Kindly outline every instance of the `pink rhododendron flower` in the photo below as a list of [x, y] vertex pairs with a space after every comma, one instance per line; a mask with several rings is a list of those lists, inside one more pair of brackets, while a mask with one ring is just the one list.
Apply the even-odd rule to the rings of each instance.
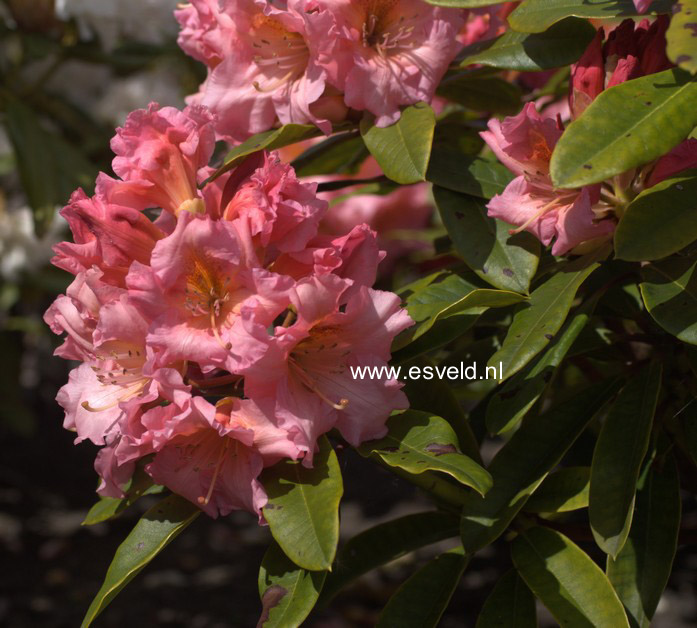
[[[336, 426], [353, 445], [381, 434], [390, 411], [407, 406], [398, 381], [355, 382], [347, 370], [349, 365], [386, 365], [393, 336], [412, 323], [395, 295], [371, 290], [382, 255], [374, 231], [362, 223], [333, 236], [318, 233], [328, 202], [317, 197], [316, 184], [299, 180], [291, 167], [280, 162], [277, 154], [255, 153], [224, 175], [198, 189], [213, 171], [209, 164], [214, 142], [213, 117], [204, 107], [189, 107], [182, 112], [154, 105], [133, 113], [113, 140], [115, 179], [101, 173], [94, 198], [77, 191], [64, 211], [76, 242], [57, 245], [55, 263], [76, 275], [74, 281], [46, 312], [45, 319], [55, 333], [67, 335], [55, 354], [81, 362], [58, 393], [58, 401], [65, 411], [65, 428], [76, 432], [76, 442], [88, 440], [102, 447], [95, 462], [102, 495], [120, 498], [139, 461], [149, 457], [143, 468], [157, 482], [197, 504], [212, 517], [242, 508], [259, 515], [268, 498], [258, 478], [263, 468], [289, 458], [311, 466], [317, 437]], [[225, 22], [212, 3], [206, 19]], [[221, 42], [212, 38], [200, 52], [203, 56]], [[208, 397], [221, 398], [215, 406]]]
[[534, 234], [547, 246], [554, 241], [552, 249], [553, 255], [562, 255], [581, 243], [586, 241], [609, 236], [614, 230], [614, 222], [607, 220], [599, 220], [594, 211], [594, 204], [599, 201], [600, 190], [598, 185], [574, 190], [559, 190], [554, 188], [549, 173], [549, 167], [552, 151], [563, 131], [553, 118], [544, 118], [537, 111], [533, 103], [529, 103], [518, 116], [506, 118], [502, 123], [492, 118], [488, 124], [489, 130], [480, 134], [502, 163], [517, 175], [501, 194], [494, 197], [488, 204], [489, 215], [517, 226], [516, 231], [527, 230]]
[[268, 153], [261, 156], [259, 167], [251, 171], [250, 175], [239, 181], [236, 171], [216, 180], [207, 193], [207, 203], [211, 209], [217, 205], [222, 219], [234, 223], [239, 231], [249, 235], [253, 240], [253, 245], [256, 250], [263, 253], [260, 258], [262, 262], [271, 263], [278, 252], [288, 252], [301, 251], [316, 233], [319, 223], [327, 209], [327, 202], [316, 197], [316, 183], [301, 182], [289, 165], [281, 163], [276, 153]]
[[166, 235], [137, 209], [122, 206], [108, 202], [103, 193], [101, 183], [104, 179], [101, 174], [97, 184], [97, 194], [90, 198], [80, 189], [73, 194], [69, 204], [60, 213], [67, 220], [74, 237], [75, 243], [63, 242], [54, 247], [56, 254], [52, 261], [54, 265], [74, 274], [96, 267], [103, 271], [102, 281], [116, 285], [123, 286], [128, 269], [133, 261], [147, 263], [155, 243]]
[[331, 29], [327, 29], [324, 22], [317, 19], [308, 19], [308, 34], [317, 52], [319, 66], [326, 70], [329, 82], [343, 92], [345, 103], [351, 108], [370, 111], [376, 116], [376, 124], [381, 127], [387, 126], [400, 118], [400, 106], [410, 105], [422, 101], [430, 102], [437, 86], [460, 46], [456, 36], [464, 22], [464, 13], [459, 10], [434, 7], [418, 0], [373, 0], [362, 2], [352, 2], [348, 0], [317, 0], [315, 4], [319, 9], [318, 17], [328, 13], [332, 19]]
[[578, 117], [585, 109], [603, 90], [638, 77], [662, 71], [673, 66], [666, 56], [666, 40], [665, 35], [669, 22], [667, 16], [659, 16], [654, 22], [644, 20], [637, 24], [631, 19], [624, 20], [620, 25], [610, 31], [604, 44], [604, 30], [601, 28], [578, 62], [572, 66], [572, 75], [569, 99], [573, 117]]
[[[284, 10], [262, 0], [225, 0], [220, 9], [218, 3], [198, 0], [176, 13], [183, 28], [179, 41], [185, 51], [209, 65], [209, 75], [200, 92], [191, 100], [205, 105], [219, 117], [216, 128], [221, 137], [234, 142], [246, 139], [249, 135], [272, 128], [277, 119], [283, 124], [312, 122], [328, 133], [331, 129], [330, 122], [317, 116], [312, 107], [325, 93], [325, 73], [316, 63], [310, 52], [306, 38], [305, 0], [290, 0]], [[313, 17], [328, 28], [328, 18]]]
[[269, 336], [264, 325], [255, 320], [254, 311], [245, 312], [249, 337], [268, 348], [259, 360], [240, 372], [245, 375], [245, 393], [251, 397], [275, 399], [275, 414], [281, 426], [296, 434], [296, 444], [307, 453], [306, 461], [310, 459], [318, 437], [333, 427], [337, 427], [346, 440], [355, 445], [365, 440], [385, 435], [385, 423], [391, 411], [407, 407], [407, 399], [401, 391], [402, 384], [395, 380], [355, 380], [349, 367], [387, 365], [392, 340], [399, 332], [413, 324], [395, 295], [362, 287], [345, 298], [350, 282], [329, 274], [301, 280], [290, 294], [290, 303], [297, 318], [291, 325], [275, 327], [274, 336]]
[[175, 215], [184, 210], [202, 214], [205, 208], [198, 187], [198, 172], [207, 165], [213, 152], [215, 140], [212, 123], [214, 119], [208, 111], [200, 107], [192, 106], [180, 111], [172, 107], [161, 108], [154, 102], [145, 110], [138, 110], [130, 114], [123, 128], [119, 128], [111, 143], [112, 149], [116, 155], [112, 164], [114, 171], [123, 181], [110, 184], [108, 194], [111, 201], [138, 208], [159, 207]]
[[291, 280], [259, 268], [252, 268], [244, 257], [240, 239], [232, 223], [225, 221], [214, 221], [207, 217], [195, 217], [187, 212], [180, 215], [175, 231], [157, 244], [153, 252], [150, 266], [134, 264], [127, 279], [130, 294], [135, 304], [153, 320], [148, 335], [148, 343], [157, 349], [159, 363], [186, 360], [232, 369], [244, 358], [232, 348], [233, 328], [244, 302], [253, 295], [259, 317], [268, 324], [284, 309], [283, 297], [292, 284]]

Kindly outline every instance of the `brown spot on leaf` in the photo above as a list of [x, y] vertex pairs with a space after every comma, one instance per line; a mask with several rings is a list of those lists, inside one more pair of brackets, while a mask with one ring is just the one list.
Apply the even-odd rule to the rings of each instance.
[[435, 455], [439, 456], [450, 453], [458, 453], [457, 448], [451, 444], [446, 444], [432, 443], [425, 447], [426, 451]]
[[262, 628], [265, 623], [269, 620], [270, 613], [273, 608], [278, 605], [288, 592], [287, 589], [278, 585], [272, 585], [262, 594], [262, 612], [257, 625], [257, 628]]
[[592, 169], [592, 165], [588, 164], [584, 164], [583, 167], [585, 169], [590, 170]]
[[503, 272], [504, 275], [508, 277], [512, 277], [514, 276], [514, 272], [512, 269], [508, 268], [503, 268], [502, 272]]
[[553, 339], [553, 335], [551, 334], [545, 334], [545, 338], [549, 340], [552, 340]]

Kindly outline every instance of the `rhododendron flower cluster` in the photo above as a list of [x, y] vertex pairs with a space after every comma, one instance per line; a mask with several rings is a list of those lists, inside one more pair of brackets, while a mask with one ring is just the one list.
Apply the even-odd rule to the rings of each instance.
[[400, 118], [400, 106], [431, 100], [439, 82], [461, 45], [456, 37], [464, 23], [465, 11], [435, 7], [418, 0], [289, 0], [283, 10], [264, 0], [193, 0], [175, 13], [182, 27], [178, 42], [185, 52], [208, 65], [208, 76], [198, 93], [189, 99], [191, 103], [204, 104], [219, 117], [215, 128], [221, 138], [237, 142], [280, 123], [314, 123], [325, 133], [331, 132], [332, 124], [344, 120], [351, 109], [375, 114], [377, 126], [386, 126]]
[[[621, 174], [606, 182], [569, 190], [555, 188], [550, 177], [550, 161], [553, 149], [564, 131], [560, 119], [541, 115], [533, 103], [528, 103], [519, 114], [501, 121], [492, 118], [488, 122], [488, 130], [480, 134], [498, 158], [516, 177], [501, 194], [494, 197], [487, 205], [489, 215], [516, 226], [515, 231], [528, 230], [546, 245], [552, 244], [552, 254], [562, 255], [581, 245], [592, 246], [594, 242], [602, 242], [614, 232], [618, 215], [629, 202], [644, 189], [680, 172], [697, 166], [697, 139], [687, 139], [655, 162]], [[604, 30], [600, 29], [580, 60], [573, 66], [569, 100], [572, 117], [578, 117], [601, 92], [626, 81], [673, 67], [665, 53], [668, 18], [661, 16], [651, 23], [645, 20], [638, 24], [627, 19], [611, 31], [603, 44]]]
[[392, 337], [413, 323], [394, 294], [371, 289], [381, 254], [373, 230], [362, 224], [341, 236], [318, 235], [318, 226], [328, 206], [316, 196], [316, 185], [299, 181], [292, 169], [272, 153], [256, 153], [233, 170], [207, 184], [215, 136], [215, 116], [197, 104], [182, 111], [153, 104], [147, 109], [134, 112], [112, 140], [114, 178], [101, 173], [92, 198], [79, 189], [62, 212], [73, 232], [74, 242], [57, 244], [54, 264], [76, 275], [65, 295], [59, 296], [44, 316], [54, 332], [67, 336], [57, 355], [81, 362], [57, 397], [65, 412], [65, 427], [77, 433], [76, 443], [87, 439], [102, 447], [96, 461], [102, 495], [119, 496], [141, 459], [153, 480], [188, 498], [214, 517], [241, 508], [260, 514], [267, 498], [259, 478], [262, 469], [284, 458], [301, 459], [310, 467], [319, 436], [334, 428], [352, 445], [386, 434], [385, 421], [393, 410], [408, 406], [398, 381], [353, 381], [349, 366], [387, 365]]

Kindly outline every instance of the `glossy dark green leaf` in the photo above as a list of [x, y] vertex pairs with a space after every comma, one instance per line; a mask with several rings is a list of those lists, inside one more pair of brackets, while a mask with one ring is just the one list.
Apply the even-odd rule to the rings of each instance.
[[361, 575], [401, 557], [417, 549], [458, 535], [459, 527], [459, 518], [455, 515], [444, 512], [426, 512], [403, 516], [370, 528], [349, 540], [339, 551], [333, 570], [329, 575], [322, 591], [320, 604], [325, 604], [342, 588]]
[[637, 481], [642, 462], [647, 452], [661, 383], [662, 371], [660, 364], [652, 363], [629, 380], [610, 409], [601, 429], [595, 448], [592, 461], [589, 500], [589, 517], [594, 537], [600, 548], [612, 557], [616, 557], [626, 540], [631, 522]]
[[[433, 413], [447, 420], [456, 435], [462, 452], [478, 463], [482, 463], [479, 449], [479, 445], [470, 427], [465, 413], [450, 384], [444, 379], [419, 377], [407, 380], [404, 390], [410, 400], [410, 409]], [[427, 358], [420, 357], [401, 366], [407, 370], [412, 366], [418, 366], [422, 373], [425, 366], [431, 367], [431, 373], [435, 373], [436, 362]]]
[[312, 610], [318, 598], [327, 574], [326, 571], [308, 571], [298, 567], [285, 555], [278, 545], [274, 542], [263, 557], [258, 579], [259, 591], [262, 604], [262, 611], [257, 628], [286, 628], [290, 626], [300, 626]]
[[575, 188], [603, 181], [638, 166], [644, 165], [665, 154], [687, 137], [697, 123], [697, 80], [681, 69], [672, 69], [625, 82], [602, 92], [577, 119], [570, 124], [554, 148], [550, 164], [550, 173], [555, 186], [561, 188]]
[[667, 44], [666, 52], [669, 59], [682, 68], [693, 74], [697, 73], [697, 47], [695, 43], [697, 28], [697, 0], [681, 0], [675, 4], [676, 11], [672, 16], [668, 30], [666, 34]]
[[532, 34], [510, 30], [498, 37], [477, 42], [464, 48], [458, 57], [461, 66], [481, 64], [498, 68], [522, 71], [538, 71], [566, 66], [577, 61], [593, 38], [595, 31], [587, 21], [574, 18], [569, 18], [559, 23]]
[[493, 590], [486, 600], [477, 620], [476, 628], [537, 628], [537, 619], [535, 603], [535, 599], [531, 591], [515, 570], [510, 570], [498, 581]]
[[138, 468], [124, 490], [125, 497], [121, 498], [103, 497], [91, 507], [84, 520], [81, 525], [93, 525], [114, 518], [130, 506], [141, 497], [147, 495], [160, 493], [164, 490], [163, 486], [153, 484], [151, 477], [141, 468]]
[[129, 535], [117, 549], [102, 586], [92, 602], [82, 622], [82, 628], [87, 628], [123, 588], [169, 543], [189, 525], [201, 512], [197, 506], [177, 495], [171, 495], [152, 507], [143, 515]]
[[[632, 0], [608, 0], [601, 2], [590, 2], [582, 0], [525, 0], [509, 15], [509, 25], [516, 31], [533, 33], [545, 31], [554, 24], [570, 16], [594, 19], [610, 19], [625, 17], [635, 17], [639, 15]], [[671, 4], [669, 0], [660, 0], [652, 3], [646, 13], [650, 14], [670, 12]]]
[[544, 604], [563, 628], [630, 628], [621, 602], [604, 573], [581, 549], [565, 536], [557, 531], [542, 527], [533, 527], [522, 533], [512, 544], [511, 549], [513, 561], [519, 573], [533, 592]]
[[449, 423], [444, 419], [426, 412], [410, 410], [399, 414], [394, 414], [387, 420], [388, 435], [381, 439], [366, 442], [358, 448], [363, 456], [377, 455], [388, 465], [400, 468], [412, 474], [418, 474], [428, 471], [439, 471], [449, 475], [461, 483], [471, 487], [481, 494], [485, 494], [491, 486], [491, 477], [487, 471], [473, 460], [461, 453], [456, 435]]
[[648, 628], [669, 578], [677, 546], [681, 515], [680, 487], [675, 461], [669, 456], [664, 462], [661, 469], [651, 465], [642, 476], [637, 494], [635, 511], [631, 529], [626, 543], [616, 559], [608, 558], [607, 571], [608, 576], [628, 612], [633, 625], [643, 628]]
[[471, 72], [455, 74], [443, 80], [438, 87], [437, 94], [442, 97], [472, 110], [509, 115], [517, 114], [521, 107], [522, 92], [519, 87], [498, 77], [490, 77], [472, 76]]
[[617, 390], [617, 381], [605, 381], [590, 388], [539, 416], [528, 418], [494, 457], [488, 469], [493, 479], [493, 485], [484, 498], [474, 495], [469, 496], [462, 508], [461, 535], [466, 552], [472, 553], [488, 545], [502, 534], [546, 476], [557, 464], [600, 409]]
[[466, 313], [479, 314], [491, 307], [503, 307], [516, 304], [526, 299], [522, 294], [508, 290], [497, 290], [477, 287], [457, 274], [450, 274], [441, 281], [435, 282], [412, 296], [407, 302], [407, 308], [413, 319], [420, 324], [413, 330], [411, 337], [414, 341], [430, 330], [438, 321]]
[[379, 128], [366, 117], [361, 121], [360, 130], [366, 146], [376, 160], [387, 177], [400, 184], [416, 183], [425, 180], [435, 129], [435, 114], [427, 103], [418, 103], [405, 109], [396, 123], [384, 128]]
[[400, 363], [436, 350], [454, 340], [468, 331], [476, 322], [479, 318], [479, 314], [469, 314], [465, 313], [437, 321], [430, 330], [422, 335], [417, 339], [413, 341], [413, 334], [409, 333], [397, 337], [393, 346], [393, 362]]
[[312, 468], [304, 467], [301, 461], [284, 460], [264, 470], [260, 479], [270, 499], [262, 511], [273, 536], [285, 553], [296, 565], [311, 571], [320, 571], [329, 569], [334, 558], [338, 541], [339, 527], [338, 507], [343, 491], [342, 476], [336, 456], [326, 436], [319, 440], [320, 448], [314, 455]]
[[588, 507], [590, 479], [590, 467], [566, 467], [548, 475], [539, 487], [527, 501], [524, 508], [525, 512], [542, 513], [556, 513], [567, 512]]
[[533, 363], [510, 378], [494, 396], [487, 407], [486, 421], [489, 432], [493, 434], [501, 434], [513, 429], [536, 403], [551, 381], [557, 368], [561, 363], [571, 347], [587, 324], [596, 301], [593, 300], [584, 305], [573, 314], [560, 333], [552, 342], [547, 350]]
[[[641, 193], [627, 208], [618, 225], [614, 235], [616, 257], [629, 261], [649, 261], [663, 258], [677, 252], [697, 239], [697, 171], [693, 170], [682, 173], [676, 177], [663, 181]], [[665, 219], [669, 214], [670, 220]]]
[[697, 256], [684, 258], [674, 257], [645, 266], [642, 270], [643, 281], [640, 285], [641, 294], [647, 309], [658, 325], [684, 342], [697, 346]]
[[354, 174], [368, 155], [364, 142], [356, 132], [347, 132], [333, 135], [319, 143], [309, 147], [291, 163], [298, 176], [308, 176], [328, 174]]
[[446, 609], [468, 562], [469, 558], [464, 556], [462, 547], [442, 554], [425, 565], [400, 586], [387, 603], [378, 620], [377, 628], [436, 628], [442, 615]]
[[567, 264], [533, 291], [528, 301], [517, 309], [501, 349], [495, 353], [489, 361], [489, 365], [503, 364], [503, 376], [508, 379], [524, 367], [553, 340], [555, 335], [563, 325], [578, 290], [587, 277], [599, 267], [598, 261], [607, 255], [609, 249], [603, 248]]
[[274, 150], [315, 137], [320, 136], [321, 132], [315, 125], [287, 124], [277, 129], [273, 129], [254, 135], [232, 149], [225, 158], [224, 163], [209, 179], [210, 182], [238, 165], [246, 157], [261, 150]]
[[489, 199], [502, 192], [513, 177], [512, 173], [500, 163], [482, 158], [466, 155], [450, 146], [444, 145], [434, 145], [427, 173], [427, 179], [436, 185], [453, 191]]
[[472, 270], [483, 280], [502, 290], [527, 294], [532, 279], [538, 266], [540, 246], [539, 241], [529, 233], [509, 234], [509, 226], [488, 216], [485, 202], [481, 199], [436, 186], [434, 190], [434, 195], [440, 215], [458, 253]]

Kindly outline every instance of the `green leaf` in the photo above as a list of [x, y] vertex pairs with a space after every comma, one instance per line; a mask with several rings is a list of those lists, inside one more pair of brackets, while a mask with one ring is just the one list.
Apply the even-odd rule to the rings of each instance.
[[[678, 177], [665, 180], [641, 193], [627, 208], [618, 225], [614, 235], [616, 257], [628, 261], [649, 261], [663, 258], [677, 252], [697, 239], [697, 170], [682, 172]], [[670, 220], [665, 219], [669, 214]]]
[[683, 258], [675, 257], [645, 266], [642, 270], [643, 281], [640, 285], [641, 294], [647, 309], [658, 325], [684, 342], [697, 346], [697, 256]]
[[617, 389], [617, 381], [605, 381], [586, 390], [537, 417], [529, 418], [494, 457], [488, 469], [493, 479], [493, 485], [483, 499], [473, 494], [468, 496], [462, 510], [461, 535], [466, 552], [472, 553], [488, 545], [502, 534], [546, 476], [559, 463], [563, 456], [601, 408]]
[[531, 591], [515, 570], [509, 570], [497, 583], [493, 590], [486, 600], [477, 620], [476, 628], [537, 628], [537, 621], [535, 599]]
[[527, 584], [548, 609], [563, 628], [616, 628], [629, 627], [626, 615], [620, 601], [604, 573], [584, 552], [563, 534], [547, 528], [533, 527], [522, 533], [513, 543], [511, 549], [513, 561], [519, 573]]
[[616, 559], [608, 558], [607, 573], [610, 580], [636, 626], [648, 628], [669, 578], [677, 546], [681, 515], [680, 487], [675, 461], [669, 456], [661, 470], [651, 464], [642, 476], [637, 494], [635, 512], [628, 540]]
[[498, 37], [477, 42], [466, 47], [461, 51], [458, 57], [461, 66], [468, 66], [474, 64], [481, 64], [498, 68], [515, 70], [524, 72], [546, 70], [565, 66], [577, 62], [594, 37], [595, 30], [587, 21], [574, 18], [569, 18], [547, 29], [543, 28], [532, 34], [510, 30]]
[[550, 383], [556, 370], [587, 323], [597, 300], [593, 299], [574, 312], [562, 331], [552, 342], [548, 349], [533, 363], [510, 378], [501, 389], [496, 393], [487, 406], [486, 422], [488, 431], [493, 434], [501, 434], [509, 431], [517, 425], [538, 400]]
[[[608, 0], [601, 2], [589, 2], [585, 0], [524, 0], [510, 15], [508, 19], [510, 25], [515, 31], [535, 33], [544, 31], [557, 22], [570, 16], [594, 19], [612, 19], [620, 17], [635, 17], [639, 15], [632, 0]], [[650, 6], [646, 14], [669, 13], [671, 8], [671, 2], [667, 0], [658, 0]]]
[[540, 513], [556, 513], [567, 512], [588, 507], [589, 496], [590, 472], [590, 467], [566, 467], [548, 475], [539, 487], [526, 503], [524, 508], [525, 512]]
[[608, 249], [604, 247], [568, 264], [533, 291], [528, 302], [522, 305], [515, 313], [502, 347], [489, 360], [489, 365], [503, 364], [504, 379], [510, 377], [527, 365], [548, 344], [563, 325], [578, 290], [587, 277], [600, 266], [598, 261], [607, 255]]
[[674, 5], [677, 10], [672, 16], [668, 30], [666, 34], [667, 44], [666, 52], [669, 59], [685, 70], [693, 74], [697, 73], [697, 49], [695, 43], [697, 24], [697, 0], [681, 0]]
[[364, 142], [356, 132], [347, 132], [333, 135], [319, 143], [309, 147], [291, 163], [298, 177], [328, 174], [334, 175], [339, 174], [355, 174], [358, 170], [360, 165], [368, 155]]
[[81, 525], [93, 525], [114, 518], [134, 503], [141, 497], [147, 495], [160, 493], [164, 490], [163, 486], [153, 484], [152, 478], [139, 466], [134, 474], [128, 485], [124, 489], [125, 496], [122, 498], [103, 497], [91, 507], [84, 520]]
[[478, 198], [461, 194], [436, 186], [434, 190], [434, 195], [440, 215], [458, 253], [475, 273], [483, 280], [500, 289], [527, 294], [532, 279], [537, 269], [540, 249], [539, 241], [529, 233], [508, 234], [509, 226], [488, 216], [485, 202]]
[[284, 460], [263, 471], [260, 480], [266, 490], [269, 500], [263, 511], [273, 536], [285, 553], [296, 565], [311, 571], [320, 571], [329, 569], [336, 553], [339, 530], [339, 503], [344, 490], [341, 473], [335, 453], [325, 436], [318, 441], [320, 446], [313, 459], [313, 468], [306, 468], [301, 461]]
[[474, 325], [479, 318], [479, 314], [471, 314], [465, 313], [437, 321], [430, 330], [413, 340], [413, 328], [406, 330], [406, 333], [397, 337], [393, 345], [393, 362], [400, 363], [436, 350], [464, 334]]
[[327, 574], [326, 571], [317, 572], [307, 571], [296, 566], [283, 552], [275, 542], [269, 548], [263, 558], [258, 579], [259, 589], [263, 610], [257, 628], [285, 628], [291, 626], [300, 626], [312, 610], [318, 598]]
[[400, 414], [393, 414], [387, 421], [388, 435], [381, 439], [367, 442], [359, 446], [359, 451], [363, 456], [377, 455], [388, 465], [400, 468], [412, 474], [418, 474], [428, 471], [438, 471], [448, 474], [464, 485], [472, 487], [483, 496], [491, 486], [491, 477], [487, 471], [471, 459], [460, 452], [457, 437], [452, 428], [445, 419], [426, 412], [409, 410]]
[[277, 129], [273, 129], [254, 135], [232, 149], [225, 158], [224, 163], [205, 183], [211, 182], [238, 165], [246, 157], [254, 153], [264, 150], [270, 151], [322, 135], [321, 131], [314, 125], [287, 124]]
[[34, 111], [12, 96], [4, 92], [4, 124], [13, 147], [23, 190], [33, 211], [37, 232], [40, 236], [48, 228], [53, 220], [56, 206], [65, 204], [76, 187], [82, 186], [89, 190], [93, 187], [97, 171], [96, 167], [87, 160], [85, 156], [60, 136], [45, 129], [39, 117]]
[[550, 173], [555, 186], [561, 188], [575, 188], [603, 181], [628, 170], [648, 163], [664, 155], [688, 136], [697, 123], [697, 80], [681, 69], [673, 69], [624, 82], [602, 92], [575, 121], [570, 124], [554, 148], [550, 164]]
[[378, 628], [436, 628], [442, 615], [446, 609], [468, 562], [469, 558], [464, 556], [461, 547], [438, 556], [419, 570], [397, 589], [381, 613], [377, 624]]
[[441, 275], [429, 285], [411, 295], [406, 301], [407, 309], [410, 315], [420, 325], [409, 330], [410, 338], [415, 340], [430, 330], [435, 323], [441, 320], [465, 313], [480, 314], [490, 307], [503, 307], [521, 302], [526, 298], [516, 292], [501, 290], [483, 289], [469, 282], [466, 278], [454, 273]]
[[[456, 435], [462, 452], [478, 463], [482, 463], [478, 443], [471, 429], [466, 415], [451, 386], [443, 378], [429, 379], [419, 377], [408, 380], [404, 390], [408, 397], [411, 409], [431, 412], [445, 419], [449, 423]], [[421, 358], [402, 366], [408, 370], [411, 366], [417, 366], [423, 373], [423, 368], [429, 366], [435, 374], [436, 361], [425, 358]]]
[[589, 517], [594, 538], [601, 549], [612, 557], [616, 557], [626, 540], [631, 522], [637, 481], [642, 462], [647, 452], [661, 383], [662, 369], [659, 363], [652, 363], [637, 375], [633, 376], [620, 393], [605, 419], [595, 446], [592, 463], [589, 499]]
[[487, 199], [501, 193], [513, 178], [512, 173], [499, 162], [467, 155], [449, 145], [442, 144], [434, 145], [427, 173], [427, 180], [443, 188]]
[[472, 76], [471, 71], [450, 76], [441, 82], [437, 90], [438, 95], [472, 110], [512, 115], [518, 112], [521, 107], [522, 92], [519, 87], [498, 77], [490, 77]]
[[427, 103], [418, 103], [405, 109], [396, 123], [384, 128], [376, 127], [367, 116], [361, 122], [360, 131], [366, 146], [376, 160], [387, 177], [400, 184], [416, 183], [425, 180], [435, 130], [435, 114]]
[[357, 535], [348, 541], [339, 552], [333, 570], [329, 575], [321, 594], [320, 605], [324, 605], [341, 589], [359, 576], [405, 555], [415, 550], [443, 540], [457, 536], [459, 528], [459, 517], [445, 512], [425, 512], [405, 516], [380, 524]]
[[197, 506], [177, 495], [171, 495], [152, 507], [143, 515], [129, 535], [117, 549], [102, 586], [90, 606], [82, 623], [82, 628], [87, 628], [123, 588], [168, 544], [190, 524], [201, 512]]

